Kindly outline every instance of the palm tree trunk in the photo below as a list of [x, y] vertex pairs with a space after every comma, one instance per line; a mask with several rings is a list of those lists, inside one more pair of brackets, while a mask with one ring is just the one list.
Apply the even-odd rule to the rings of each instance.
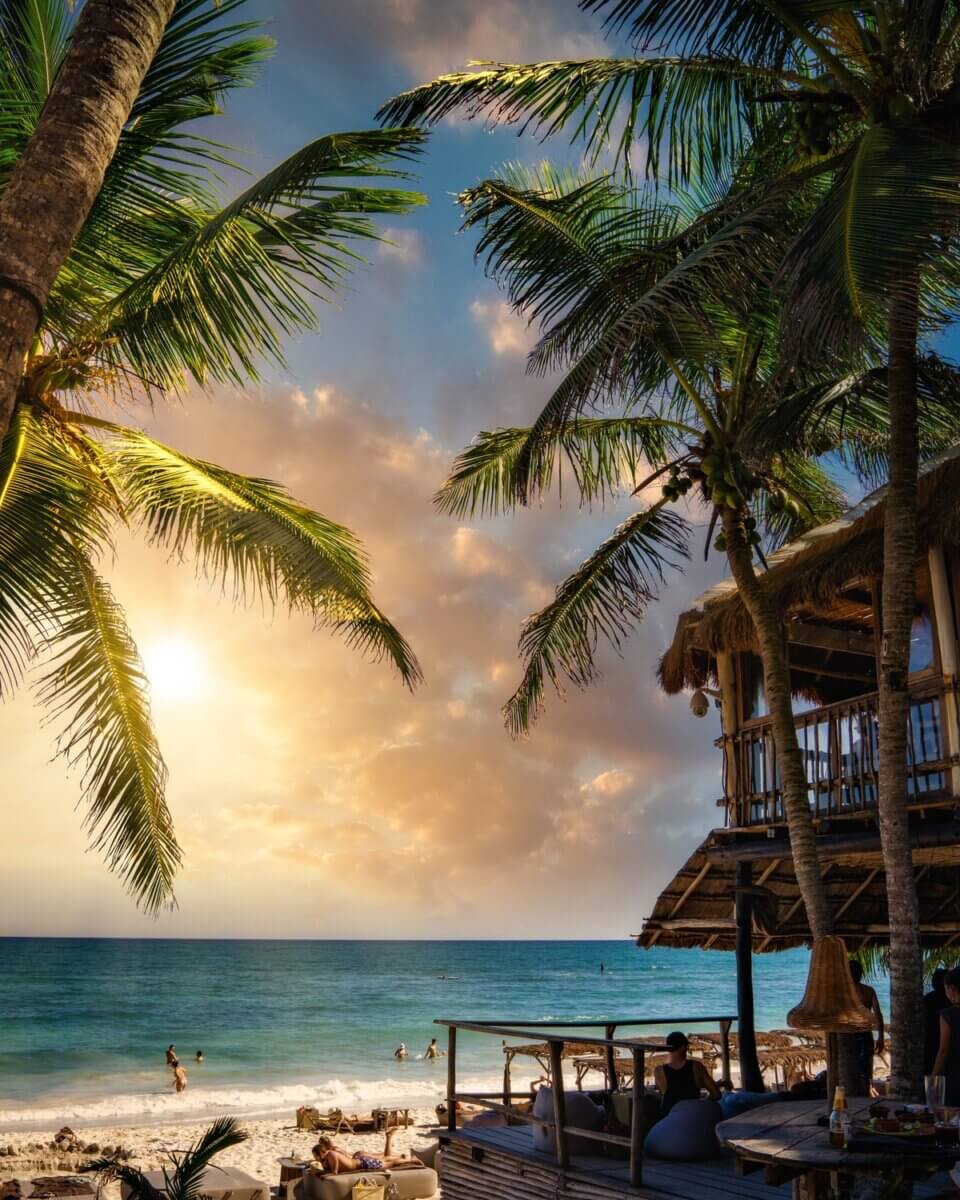
[[757, 637], [780, 777], [780, 784], [797, 881], [813, 937], [818, 938], [831, 932], [832, 920], [819, 866], [805, 770], [797, 737], [792, 708], [788, 663], [781, 621], [755, 571], [752, 551], [739, 513], [725, 507], [722, 517], [729, 563], [741, 597], [752, 619]]
[[918, 444], [916, 393], [916, 348], [918, 332], [918, 286], [914, 276], [892, 297], [888, 321], [888, 389], [890, 413], [889, 479], [884, 526], [882, 600], [882, 633], [879, 678], [879, 824], [885, 871], [890, 933], [891, 1020], [890, 1025], [891, 1067], [894, 1095], [918, 1096], [921, 1084], [923, 1024], [920, 1015], [922, 976], [918, 903], [909, 836], [907, 776], [907, 732], [910, 715], [908, 682], [911, 627], [915, 609]]
[[39, 325], [49, 292], [96, 198], [121, 133], [174, 8], [175, 0], [87, 0], [78, 18], [70, 49], [56, 78], [36, 128], [0, 200], [0, 442], [8, 430], [21, 378], [24, 358]]
[[[813, 938], [817, 939], [831, 932], [833, 921], [819, 865], [806, 776], [793, 716], [788, 661], [780, 618], [758, 578], [753, 561], [753, 553], [742, 522], [742, 515], [725, 507], [723, 514], [723, 526], [727, 544], [727, 555], [738, 590], [751, 617], [757, 637], [780, 777], [780, 787], [788, 828], [795, 873]], [[866, 1082], [862, 1076], [853, 1036], [841, 1035], [836, 1040], [838, 1078], [851, 1095], [866, 1094]]]

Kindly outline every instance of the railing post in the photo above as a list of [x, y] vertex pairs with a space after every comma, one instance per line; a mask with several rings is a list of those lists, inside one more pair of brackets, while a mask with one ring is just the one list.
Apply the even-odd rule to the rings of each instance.
[[[731, 1025], [731, 1021], [727, 1020], [720, 1020], [721, 1047], [721, 1056], [723, 1077], [725, 1081], [729, 1081], [731, 1077], [730, 1034]], [[742, 1058], [741, 1060], [741, 1070], [742, 1068]]]
[[456, 1131], [456, 1027], [448, 1026], [447, 1099], [447, 1126], [450, 1131]]
[[632, 1050], [633, 1067], [630, 1144], [630, 1183], [632, 1187], [639, 1187], [642, 1182], [642, 1137], [644, 1117], [643, 1106], [645, 1093], [644, 1082], [645, 1069], [644, 1058], [644, 1049], [642, 1044], [636, 1044]]
[[504, 1061], [503, 1084], [503, 1104], [508, 1108], [512, 1107], [511, 1055], [504, 1041]]
[[550, 1044], [551, 1078], [553, 1099], [556, 1151], [558, 1164], [563, 1169], [569, 1165], [569, 1157], [567, 1137], [565, 1130], [566, 1122], [562, 1061], [563, 1043], [551, 1040]]
[[[613, 1091], [617, 1090], [618, 1084], [616, 1065], [616, 1052], [615, 1047], [609, 1045], [605, 1047], [605, 1054], [608, 1084], [608, 1087]], [[608, 1040], [612, 1040], [615, 1034], [616, 1028], [616, 1024], [608, 1024], [605, 1028], [605, 1036]]]

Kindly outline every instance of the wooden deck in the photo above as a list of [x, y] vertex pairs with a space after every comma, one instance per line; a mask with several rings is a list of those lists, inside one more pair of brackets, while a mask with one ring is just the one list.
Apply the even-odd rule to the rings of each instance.
[[[601, 1156], [574, 1156], [568, 1169], [562, 1172], [553, 1156], [534, 1149], [530, 1126], [465, 1130], [442, 1134], [443, 1158], [441, 1185], [443, 1200], [555, 1200], [561, 1196], [570, 1200], [791, 1200], [792, 1186], [768, 1187], [760, 1175], [737, 1176], [732, 1155], [700, 1163], [669, 1163], [645, 1158], [642, 1185], [637, 1189], [630, 1187], [627, 1162]], [[946, 1173], [914, 1186], [914, 1200], [930, 1200], [957, 1194]]]

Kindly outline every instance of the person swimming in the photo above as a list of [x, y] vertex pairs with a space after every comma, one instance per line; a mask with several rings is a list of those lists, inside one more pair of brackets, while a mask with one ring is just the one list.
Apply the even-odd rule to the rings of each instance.
[[394, 1052], [393, 1056], [396, 1060], [401, 1061], [405, 1060], [408, 1056], [408, 1052], [405, 1043], [401, 1042]]
[[204, 1056], [202, 1050], [198, 1049], [195, 1056], [195, 1060], [198, 1064], [204, 1062]]
[[187, 1088], [187, 1079], [185, 1069], [178, 1063], [174, 1070], [174, 1088], [176, 1093], [181, 1093]]
[[401, 1166], [423, 1166], [421, 1160], [412, 1155], [392, 1155], [391, 1141], [395, 1131], [390, 1129], [385, 1135], [385, 1143], [383, 1155], [379, 1157], [362, 1152], [353, 1153], [345, 1148], [336, 1145], [329, 1136], [321, 1136], [312, 1149], [314, 1169], [319, 1169], [331, 1174], [338, 1174], [359, 1171], [379, 1171], [392, 1169]]
[[424, 1057], [427, 1059], [433, 1060], [437, 1059], [441, 1056], [441, 1052], [438, 1046], [436, 1038], [433, 1038], [426, 1050]]

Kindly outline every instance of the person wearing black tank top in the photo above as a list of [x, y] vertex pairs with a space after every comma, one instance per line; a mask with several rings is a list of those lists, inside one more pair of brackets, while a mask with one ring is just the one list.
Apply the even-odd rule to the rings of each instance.
[[720, 1100], [720, 1090], [701, 1061], [688, 1059], [688, 1040], [682, 1032], [672, 1032], [666, 1039], [666, 1044], [670, 1052], [668, 1062], [655, 1068], [655, 1081], [661, 1095], [661, 1116], [665, 1117], [677, 1102], [684, 1100], [700, 1100], [702, 1091], [706, 1091], [710, 1100]]

